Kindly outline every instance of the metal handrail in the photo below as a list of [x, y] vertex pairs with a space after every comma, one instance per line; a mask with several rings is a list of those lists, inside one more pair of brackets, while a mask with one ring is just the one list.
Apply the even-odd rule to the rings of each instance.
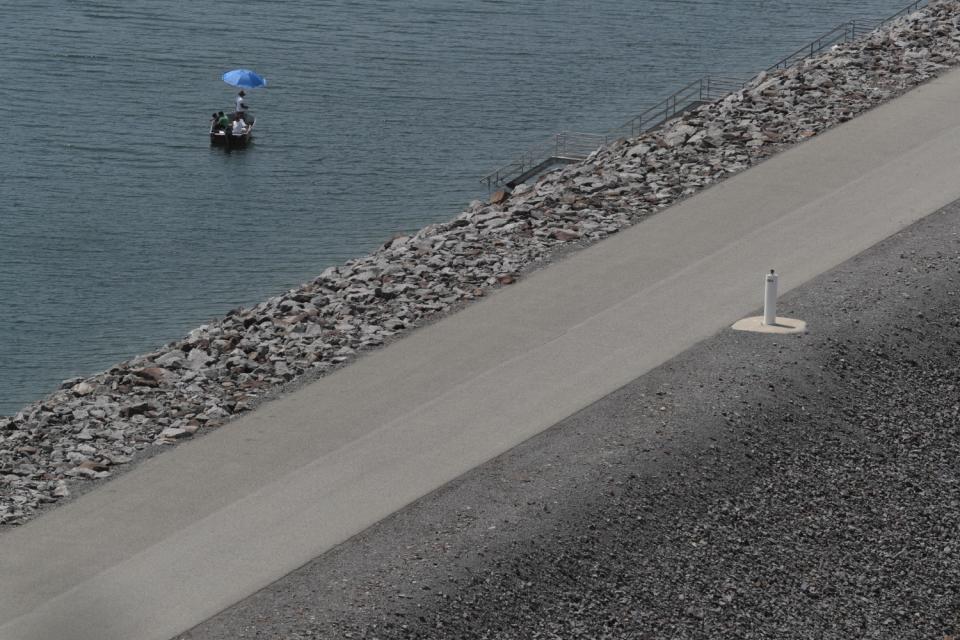
[[767, 68], [767, 72], [791, 66], [800, 60], [815, 55], [840, 41], [847, 42], [858, 39], [878, 29], [884, 25], [898, 18], [918, 10], [922, 6], [928, 4], [930, 0], [916, 0], [899, 11], [881, 20], [867, 19], [852, 19], [840, 24], [802, 48]]
[[607, 137], [614, 140], [624, 137], [632, 137], [656, 128], [671, 119], [701, 104], [712, 102], [744, 87], [756, 75], [751, 72], [726, 72], [722, 73], [712, 73], [695, 80], [660, 102], [646, 109], [623, 124], [607, 132]]
[[785, 69], [791, 66], [800, 60], [813, 56], [840, 41], [848, 42], [851, 37], [851, 22], [844, 22], [812, 41], [807, 45], [780, 60], [773, 65], [767, 67], [766, 71], [774, 71], [780, 69]]
[[553, 159], [560, 161], [583, 159], [597, 149], [611, 142], [607, 135], [578, 132], [563, 131], [558, 133], [518, 154], [509, 162], [482, 178], [480, 182], [486, 182], [489, 188], [496, 184], [501, 184], [514, 177]]
[[619, 133], [625, 133], [629, 131], [629, 138], [638, 135], [673, 117], [678, 111], [678, 104], [682, 107], [688, 105], [694, 101], [699, 101], [703, 93], [704, 80], [701, 78], [688, 84], [661, 101], [649, 107], [620, 126], [612, 130]]
[[[480, 179], [489, 187], [505, 183], [536, 168], [549, 165], [552, 160], [565, 161], [584, 158], [597, 149], [621, 138], [632, 138], [656, 128], [687, 111], [705, 103], [713, 102], [745, 87], [756, 74], [732, 73], [716, 73], [706, 75], [684, 86], [663, 100], [648, 107], [623, 124], [603, 134], [564, 132], [557, 133], [545, 142], [530, 148], [516, 156], [511, 161]], [[874, 31], [882, 26], [927, 4], [931, 0], [915, 0], [904, 8], [882, 20], [854, 19], [842, 23], [766, 69], [772, 71], [788, 68], [800, 60], [813, 56], [838, 43], [856, 40]]]
[[929, 4], [929, 0], [916, 0], [899, 11], [884, 19], [879, 24], [881, 26], [890, 22], [904, 15], [915, 12], [917, 10], [922, 6]]
[[683, 112], [704, 103], [713, 101], [741, 88], [753, 77], [752, 73], [727, 72], [707, 75], [690, 83], [665, 99], [649, 107], [622, 125], [602, 134], [592, 134], [576, 132], [560, 132], [518, 154], [510, 161], [481, 179], [491, 187], [552, 160], [582, 159], [597, 149], [619, 138], [632, 137], [653, 129]]

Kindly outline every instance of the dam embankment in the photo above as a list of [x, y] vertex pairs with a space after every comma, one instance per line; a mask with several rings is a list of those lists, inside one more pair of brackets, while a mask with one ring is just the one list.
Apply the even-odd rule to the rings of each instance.
[[689, 113], [657, 131], [600, 150], [583, 163], [544, 176], [534, 184], [521, 186], [506, 201], [493, 204], [476, 202], [450, 222], [427, 227], [412, 236], [392, 239], [376, 252], [327, 270], [313, 281], [248, 309], [238, 309], [155, 352], [139, 356], [86, 379], [68, 381], [61, 390], [0, 421], [0, 473], [3, 479], [0, 524], [23, 524], [45, 505], [62, 500], [90, 481], [103, 480], [158, 448], [213, 429], [246, 412], [279, 389], [329, 372], [360, 354], [513, 281], [567, 249], [594, 243], [782, 150], [810, 138], [936, 76], [960, 60], [956, 2], [943, 2], [901, 19], [862, 40], [806, 60], [787, 70], [758, 76], [746, 89]]
[[952, 638], [960, 632], [960, 366], [960, 204], [954, 203], [790, 293], [780, 301], [783, 314], [809, 321], [810, 334], [782, 337], [724, 330], [503, 455], [475, 469], [178, 638], [182, 640], [225, 640], [237, 638], [756, 638]]
[[[22, 640], [61, 637], [96, 640], [136, 638], [168, 640], [329, 552], [419, 499], [445, 487], [716, 335], [740, 318], [756, 313], [762, 276], [773, 265], [780, 271], [785, 292], [812, 280], [960, 198], [956, 169], [960, 162], [960, 72], [954, 68], [866, 113], [675, 204], [667, 215], [655, 215], [525, 277], [316, 381], [285, 394], [190, 443], [136, 465], [109, 483], [4, 534], [0, 558], [0, 636]], [[647, 449], [670, 447], [670, 406], [664, 399], [657, 406]], [[851, 296], [879, 314], [896, 312], [869, 289]], [[574, 517], [580, 506], [575, 495], [554, 497], [546, 506], [555, 512], [565, 505]], [[549, 465], [571, 469], [575, 484], [577, 451], [566, 450]], [[943, 481], [927, 476], [938, 502], [951, 491], [949, 469]], [[804, 311], [812, 332], [798, 341], [819, 336], [818, 315]], [[877, 460], [900, 446], [883, 437]], [[438, 530], [456, 529], [455, 518], [431, 521]], [[668, 399], [702, 408], [695, 388], [692, 396]], [[611, 440], [600, 465], [621, 447]], [[483, 521], [484, 530], [495, 531], [506, 525]], [[637, 456], [641, 471], [656, 462]], [[931, 272], [950, 262], [929, 260]], [[938, 394], [952, 390], [931, 379]], [[939, 591], [929, 592], [935, 604], [944, 602]], [[735, 476], [736, 463], [722, 474]]]

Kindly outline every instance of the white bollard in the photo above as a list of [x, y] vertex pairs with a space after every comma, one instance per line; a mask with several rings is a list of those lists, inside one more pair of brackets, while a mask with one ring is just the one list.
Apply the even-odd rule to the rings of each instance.
[[772, 326], [776, 324], [777, 290], [778, 276], [772, 268], [770, 273], [765, 276], [764, 313], [764, 319], [763, 324], [767, 326]]

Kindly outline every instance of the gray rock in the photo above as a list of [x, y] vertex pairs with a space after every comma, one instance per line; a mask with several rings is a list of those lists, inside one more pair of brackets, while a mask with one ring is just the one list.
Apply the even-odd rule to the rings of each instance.
[[86, 396], [92, 394], [94, 390], [94, 386], [87, 382], [83, 381], [72, 385], [71, 390], [75, 395], [80, 396]]
[[192, 435], [192, 433], [184, 429], [180, 428], [169, 427], [160, 432], [159, 437], [173, 440], [188, 437]]

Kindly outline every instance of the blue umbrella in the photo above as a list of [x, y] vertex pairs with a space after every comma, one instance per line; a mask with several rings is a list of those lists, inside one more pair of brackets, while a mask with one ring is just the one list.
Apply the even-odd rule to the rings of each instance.
[[267, 85], [267, 80], [253, 71], [246, 69], [237, 69], [226, 72], [222, 77], [223, 81], [233, 86], [245, 88], [255, 88]]

